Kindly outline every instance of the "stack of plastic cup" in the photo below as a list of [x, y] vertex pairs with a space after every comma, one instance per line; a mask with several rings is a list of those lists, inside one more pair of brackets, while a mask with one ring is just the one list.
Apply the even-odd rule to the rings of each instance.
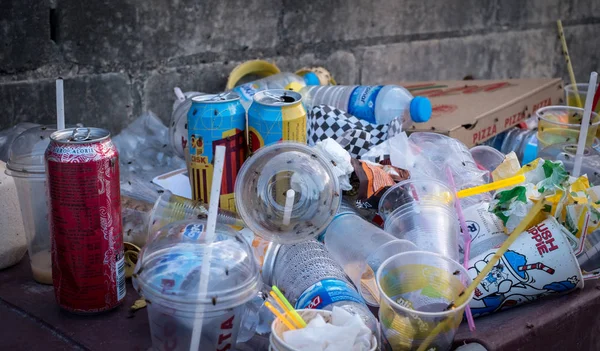
[[458, 239], [460, 232], [458, 219], [454, 210], [444, 206], [429, 202], [414, 202], [398, 209], [388, 216], [385, 222], [384, 230], [398, 238], [407, 240], [415, 244], [420, 250], [434, 252], [457, 261], [459, 261], [459, 244]]
[[346, 214], [337, 216], [329, 226], [325, 235], [325, 246], [331, 255], [343, 268], [356, 287], [358, 291], [370, 306], [379, 306], [379, 297], [375, 281], [375, 273], [383, 261], [398, 253], [408, 251], [416, 251], [417, 247], [413, 243], [406, 240], [400, 240], [389, 234], [355, 214]]
[[[171, 223], [154, 233], [140, 254], [133, 277], [134, 288], [148, 300], [148, 314], [153, 348], [159, 350], [189, 350], [194, 326], [198, 318], [202, 320], [202, 332], [200, 336], [200, 350], [221, 350], [232, 349], [235, 345], [246, 303], [255, 297], [260, 285], [260, 275], [249, 244], [237, 233], [227, 226], [217, 225], [214, 241], [208, 244], [205, 240], [206, 221], [196, 220], [188, 220]], [[200, 275], [204, 255], [207, 251], [211, 251], [207, 295], [199, 295]]]
[[[243, 164], [236, 178], [235, 193], [236, 209], [249, 229], [261, 238], [281, 244], [293, 244], [315, 238], [325, 230], [337, 212], [341, 201], [341, 192], [337, 176], [333, 173], [331, 162], [316, 150], [301, 143], [283, 142], [261, 148]], [[286, 218], [286, 196], [292, 189], [294, 193], [288, 218]]]
[[19, 203], [24, 225], [33, 277], [38, 282], [44, 284], [52, 284], [52, 277], [50, 229], [48, 214], [48, 206], [44, 154], [50, 141], [49, 137], [56, 129], [51, 127], [37, 126], [23, 132], [12, 142], [9, 152], [6, 173], [14, 178], [19, 199]]
[[453, 303], [472, 281], [464, 267], [457, 262], [433, 253], [416, 251], [398, 254], [385, 261], [379, 268], [376, 278], [381, 297], [381, 303], [379, 311], [379, 319], [381, 324], [383, 344], [388, 344], [390, 350], [416, 350], [441, 322], [444, 326], [427, 349], [432, 350], [450, 350], [455, 333], [462, 319], [464, 310], [473, 297], [473, 292], [462, 305], [457, 306]]
[[454, 208], [454, 197], [449, 187], [445, 184], [434, 179], [419, 178], [421, 179], [411, 179], [400, 182], [388, 189], [382, 196], [379, 203], [379, 214], [384, 220], [393, 212], [401, 207], [414, 202], [429, 202], [450, 208]]
[[384, 230], [399, 239], [405, 239], [415, 244], [421, 250], [439, 253], [457, 261], [459, 257], [458, 238], [460, 230], [454, 206], [454, 197], [447, 185], [432, 179], [419, 179], [417, 180], [407, 180], [399, 183], [388, 189], [380, 199], [379, 212], [385, 221]]

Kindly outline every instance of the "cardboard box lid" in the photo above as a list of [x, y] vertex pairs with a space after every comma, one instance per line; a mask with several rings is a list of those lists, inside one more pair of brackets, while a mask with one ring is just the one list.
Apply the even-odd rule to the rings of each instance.
[[[432, 131], [449, 135], [463, 141], [467, 146], [471, 146], [505, 130], [517, 124], [532, 114], [536, 110], [541, 107], [560, 103], [563, 95], [562, 85], [562, 78], [552, 79], [524, 79], [490, 80], [447, 81], [425, 82], [408, 82], [400, 84], [409, 90], [414, 95], [426, 96], [430, 99], [433, 107], [433, 112], [431, 120], [425, 123], [414, 124], [410, 131]], [[473, 133], [482, 128], [491, 129], [479, 137], [472, 137]]]

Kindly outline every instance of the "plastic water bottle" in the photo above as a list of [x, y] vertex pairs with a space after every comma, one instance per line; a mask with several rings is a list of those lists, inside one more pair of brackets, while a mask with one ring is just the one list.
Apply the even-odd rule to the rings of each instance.
[[407, 129], [413, 122], [425, 122], [430, 119], [432, 112], [431, 102], [425, 97], [413, 97], [409, 91], [402, 87], [394, 85], [376, 86], [356, 86], [314, 86], [302, 88], [301, 93], [307, 110], [319, 105], [327, 105], [335, 107], [363, 120], [376, 124], [385, 124], [400, 116], [404, 117], [403, 130]]
[[343, 269], [329, 254], [322, 243], [313, 240], [293, 245], [272, 245], [267, 253], [263, 267], [263, 280], [269, 285], [276, 285], [296, 309], [310, 308], [332, 310], [335, 305], [359, 316], [372, 331], [377, 335], [377, 321], [354, 286], [347, 277]]
[[299, 87], [304, 87], [308, 85], [318, 85], [320, 84], [318, 76], [314, 72], [309, 72], [302, 76], [291, 73], [281, 73], [270, 76], [251, 82], [240, 85], [231, 90], [240, 95], [241, 103], [247, 111], [253, 101], [253, 97], [257, 92], [269, 89], [289, 89], [293, 86], [296, 91]]

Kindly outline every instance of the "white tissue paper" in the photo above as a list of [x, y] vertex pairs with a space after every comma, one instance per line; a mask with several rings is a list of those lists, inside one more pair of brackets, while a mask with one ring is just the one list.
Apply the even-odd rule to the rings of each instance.
[[370, 349], [372, 336], [371, 331], [364, 323], [358, 315], [354, 315], [339, 307], [333, 307], [331, 320], [331, 324], [325, 322], [322, 317], [318, 315], [308, 323], [305, 328], [283, 332], [283, 339], [289, 346], [295, 349], [305, 351], [365, 351]]
[[339, 179], [341, 189], [347, 191], [352, 189], [349, 180], [349, 176], [354, 172], [351, 162], [351, 156], [344, 148], [333, 139], [329, 138], [322, 141], [317, 142], [314, 148], [318, 150], [322, 155], [332, 162], [331, 165], [334, 173]]

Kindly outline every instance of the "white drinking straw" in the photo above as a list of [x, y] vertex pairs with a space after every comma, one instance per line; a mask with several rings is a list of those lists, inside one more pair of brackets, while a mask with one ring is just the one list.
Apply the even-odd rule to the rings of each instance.
[[295, 195], [295, 191], [293, 189], [289, 189], [286, 193], [286, 199], [285, 203], [283, 221], [283, 225], [289, 225], [292, 212]]
[[65, 125], [64, 104], [64, 95], [63, 80], [64, 79], [60, 78], [56, 80], [56, 97], [57, 119], [57, 130], [61, 130], [65, 129]]
[[[212, 243], [215, 237], [218, 209], [222, 179], [225, 154], [225, 146], [215, 146], [214, 165], [208, 213], [204, 252], [201, 268], [198, 295], [201, 300], [205, 300], [207, 296], [208, 283], [209, 277], [212, 252]], [[202, 333], [204, 314], [204, 304], [199, 302], [195, 317], [190, 347], [190, 351], [198, 351]]]
[[185, 95], [179, 87], [175, 87], [174, 90], [174, 92], [176, 96], [179, 101], [185, 101], [186, 98]]
[[583, 154], [584, 154], [585, 147], [589, 125], [590, 124], [591, 112], [596, 85], [597, 79], [597, 72], [591, 72], [588, 88], [581, 125], [576, 153], [572, 175], [574, 177], [579, 177], [581, 170]]

